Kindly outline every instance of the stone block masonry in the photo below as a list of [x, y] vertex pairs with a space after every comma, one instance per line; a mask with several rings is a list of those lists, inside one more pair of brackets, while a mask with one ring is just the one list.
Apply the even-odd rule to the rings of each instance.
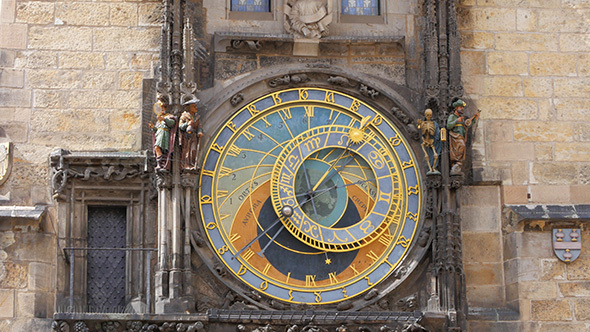
[[[466, 112], [482, 109], [480, 126], [485, 126], [482, 135], [474, 137], [474, 145], [481, 154], [474, 163], [474, 167], [484, 169], [483, 174], [489, 174], [485, 180], [499, 181], [506, 187], [519, 185], [518, 189], [503, 188], [507, 194], [504, 203], [548, 203], [557, 196], [556, 188], [547, 185], [558, 183], [565, 186], [557, 191], [565, 194], [557, 201], [566, 202], [570, 197], [570, 187], [588, 184], [580, 172], [590, 159], [589, 149], [585, 132], [573, 129], [589, 119], [590, 106], [588, 102], [590, 95], [587, 66], [590, 53], [587, 28], [590, 21], [590, 10], [584, 1], [464, 1], [458, 6], [459, 26], [462, 37], [462, 61], [470, 64], [463, 67], [463, 79], [466, 89], [466, 95], [473, 101]], [[581, 203], [590, 203], [586, 195], [577, 200]], [[551, 176], [539, 169], [553, 169]], [[502, 135], [497, 135], [497, 127], [503, 128]], [[505, 124], [511, 120], [511, 127]]]
[[[590, 85], [588, 80], [590, 51], [588, 32], [590, 5], [587, 1], [561, 0], [526, 1], [492, 0], [460, 1], [458, 9], [465, 93], [469, 101], [467, 115], [482, 109], [479, 127], [473, 138], [473, 147], [477, 154], [472, 167], [482, 170], [483, 180], [497, 183], [498, 194], [481, 185], [462, 188], [461, 214], [463, 222], [463, 256], [470, 307], [506, 308], [518, 313], [518, 323], [498, 316], [493, 321], [473, 320], [469, 322], [470, 331], [572, 331], [587, 330], [590, 323], [590, 305], [588, 248], [583, 249], [580, 258], [569, 264], [559, 261], [552, 252], [551, 228], [559, 226], [541, 221], [511, 225], [502, 211], [502, 206], [508, 204], [590, 204], [590, 127], [584, 124], [590, 121]], [[582, 238], [589, 239], [590, 234], [582, 222]], [[486, 206], [485, 201], [496, 201], [495, 208]], [[494, 256], [489, 251], [499, 250]], [[489, 250], [481, 249], [483, 243]]]
[[[142, 80], [153, 76], [153, 69], [159, 58], [160, 32], [159, 21], [161, 17], [159, 1], [125, 2], [113, 1], [85, 2], [54, 2], [2, 0], [0, 15], [0, 48], [2, 52], [2, 68], [0, 72], [0, 126], [6, 130], [16, 147], [15, 169], [28, 169], [46, 167], [46, 161], [30, 158], [35, 150], [43, 153], [56, 147], [75, 150], [101, 149], [136, 150], [140, 148], [140, 121]], [[10, 180], [0, 190], [0, 196], [10, 192], [13, 198], [12, 204], [34, 204], [31, 199], [40, 195], [30, 193], [30, 189]], [[16, 131], [11, 128], [22, 128]]]

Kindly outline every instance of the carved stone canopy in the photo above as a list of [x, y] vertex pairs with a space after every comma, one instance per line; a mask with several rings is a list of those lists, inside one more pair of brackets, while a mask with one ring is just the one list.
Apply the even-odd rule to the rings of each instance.
[[59, 149], [50, 154], [50, 162], [52, 170], [52, 191], [54, 199], [59, 199], [63, 198], [69, 180], [76, 178], [84, 181], [93, 180], [119, 181], [131, 178], [147, 176], [148, 165], [147, 162], [147, 151], [135, 152], [72, 152], [63, 149]]

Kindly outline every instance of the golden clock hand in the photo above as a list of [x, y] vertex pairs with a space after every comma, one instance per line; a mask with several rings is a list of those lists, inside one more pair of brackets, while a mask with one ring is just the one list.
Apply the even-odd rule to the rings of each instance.
[[348, 157], [347, 161], [336, 170], [336, 172], [327, 177], [328, 174], [331, 173], [329, 168], [329, 171], [325, 173], [321, 180], [314, 188], [311, 193], [313, 195], [317, 189], [318, 188], [330, 179], [332, 178], [332, 176], [338, 173], [354, 159], [354, 157], [351, 153]]
[[334, 162], [332, 162], [330, 166], [326, 172], [323, 175], [318, 182], [311, 191], [311, 194], [324, 183], [324, 180], [328, 174], [329, 173], [330, 173], [333, 168], [341, 159], [348, 150], [353, 142], [350, 139], [346, 147]]
[[[269, 247], [271, 243], [273, 243], [276, 238], [279, 234], [285, 227], [283, 224], [280, 229], [276, 232], [270, 240], [265, 246], [266, 247], [262, 248], [260, 252], [258, 252], [258, 254], [261, 258], [268, 247]], [[305, 204], [306, 202], [310, 200], [313, 202], [313, 198], [310, 198], [302, 203], [301, 205]], [[328, 191], [324, 191], [318, 195], [316, 196], [320, 196], [326, 192]], [[269, 229], [263, 233], [266, 233], [270, 228]], [[238, 255], [237, 253], [234, 257]], [[243, 247], [242, 252], [244, 249]], [[256, 237], [259, 238], [261, 237]]]
[[271, 243], [273, 243], [276, 238], [285, 227], [283, 224], [279, 229], [273, 236], [270, 240], [265, 246], [265, 247], [261, 249], [261, 250], [258, 254], [261, 258], [268, 247], [269, 247]]
[[279, 223], [280, 223], [280, 218], [277, 218], [268, 228], [258, 235], [256, 237], [243, 247], [230, 258], [232, 259], [236, 258], [238, 256], [248, 248], [255, 242], [261, 238], [263, 236], [271, 229]]
[[325, 179], [331, 172], [334, 168], [335, 165], [339, 162], [346, 151], [348, 151], [348, 145], [347, 147], [338, 157], [335, 161], [331, 163], [330, 167], [328, 169], [323, 175], [315, 186], [312, 188], [311, 193], [313, 194], [317, 188], [318, 188], [326, 182], [329, 178]]

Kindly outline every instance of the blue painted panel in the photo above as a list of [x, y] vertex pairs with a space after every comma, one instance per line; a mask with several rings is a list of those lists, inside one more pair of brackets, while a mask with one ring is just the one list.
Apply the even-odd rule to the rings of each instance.
[[379, 15], [379, 0], [342, 0], [341, 4], [342, 10], [342, 14], [349, 15], [360, 15], [371, 16]]
[[270, 0], [231, 0], [231, 11], [257, 12], [270, 12]]

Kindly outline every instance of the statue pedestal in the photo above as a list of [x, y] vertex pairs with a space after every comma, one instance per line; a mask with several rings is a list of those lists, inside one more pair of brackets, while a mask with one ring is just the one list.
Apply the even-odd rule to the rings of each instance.
[[320, 40], [318, 39], [295, 38], [294, 42], [293, 51], [293, 56], [319, 56], [319, 44]]

